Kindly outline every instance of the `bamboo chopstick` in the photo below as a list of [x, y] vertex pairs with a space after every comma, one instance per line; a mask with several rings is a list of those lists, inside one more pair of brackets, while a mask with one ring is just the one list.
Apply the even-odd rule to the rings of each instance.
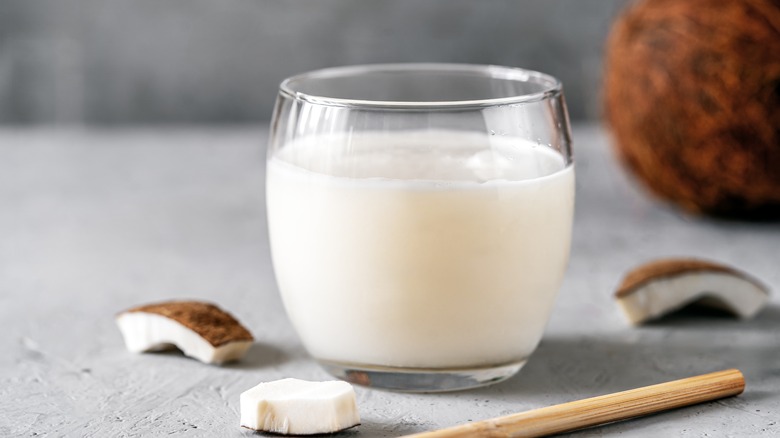
[[496, 418], [434, 431], [411, 435], [407, 437], [422, 438], [499, 437], [510, 437], [514, 438], [539, 437], [618, 421], [735, 395], [742, 393], [745, 385], [743, 374], [738, 369], [730, 369], [669, 382], [547, 407]]

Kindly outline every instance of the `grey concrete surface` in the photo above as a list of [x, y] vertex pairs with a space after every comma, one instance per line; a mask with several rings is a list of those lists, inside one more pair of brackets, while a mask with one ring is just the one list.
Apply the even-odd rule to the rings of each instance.
[[[269, 260], [263, 195], [265, 130], [260, 128], [102, 130], [0, 129], [0, 373], [0, 436], [198, 436], [252, 436], [239, 427], [239, 393], [261, 381], [289, 377], [321, 380], [329, 377], [306, 356], [282, 309]], [[412, 395], [357, 388], [363, 424], [342, 436], [390, 437], [472, 421], [732, 367], [746, 373], [747, 391], [741, 396], [575, 433], [579, 436], [767, 437], [780, 435], [780, 271], [778, 267], [780, 224], [724, 222], [685, 216], [649, 199], [618, 168], [609, 151], [607, 137], [598, 126], [578, 126], [574, 131], [577, 166], [577, 208], [570, 266], [545, 337], [525, 369], [506, 382], [486, 388], [450, 394]], [[639, 262], [666, 255], [699, 255], [736, 265], [762, 279], [773, 289], [772, 304], [753, 320], [745, 321], [686, 313], [638, 329], [628, 326], [610, 296], [622, 273]], [[174, 353], [135, 355], [125, 351], [113, 314], [138, 303], [184, 297], [213, 300], [234, 313], [254, 332], [258, 341], [243, 362], [223, 367], [207, 366]]]
[[557, 76], [564, 82], [573, 119], [598, 117], [602, 46], [612, 19], [627, 0], [373, 0], [161, 0], [0, 0], [0, 123], [118, 124], [129, 123], [256, 122], [269, 119], [278, 83], [287, 76], [322, 67], [383, 62], [459, 62], [499, 64], [537, 69]]

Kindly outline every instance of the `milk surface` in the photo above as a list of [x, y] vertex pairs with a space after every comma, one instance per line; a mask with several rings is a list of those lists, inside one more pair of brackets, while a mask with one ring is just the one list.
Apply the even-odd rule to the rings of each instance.
[[450, 131], [398, 132], [308, 137], [286, 145], [269, 160], [267, 171], [267, 199], [272, 258], [284, 305], [305, 346], [315, 358], [348, 364], [425, 368], [449, 368], [500, 365], [526, 360], [540, 339], [567, 264], [574, 202], [574, 171], [555, 150], [519, 139]]

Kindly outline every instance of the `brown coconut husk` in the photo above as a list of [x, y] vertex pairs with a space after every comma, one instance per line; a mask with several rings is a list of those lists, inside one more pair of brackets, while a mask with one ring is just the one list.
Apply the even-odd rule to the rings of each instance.
[[780, 212], [780, 1], [764, 0], [719, 1], [715, 0], [644, 0], [633, 5], [616, 21], [608, 41], [605, 71], [605, 115], [612, 132], [619, 155], [628, 168], [655, 193], [693, 212], [742, 217], [776, 217]]
[[254, 341], [253, 336], [242, 324], [229, 313], [213, 304], [200, 301], [169, 301], [138, 306], [121, 313], [142, 312], [156, 314], [171, 319], [188, 328], [203, 338], [215, 348], [235, 341]]

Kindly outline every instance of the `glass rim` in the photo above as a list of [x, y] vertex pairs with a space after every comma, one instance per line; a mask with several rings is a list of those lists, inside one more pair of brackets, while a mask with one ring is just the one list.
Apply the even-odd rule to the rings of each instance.
[[[486, 64], [436, 63], [380, 63], [324, 68], [291, 76], [282, 81], [279, 87], [279, 92], [293, 99], [318, 105], [344, 107], [359, 109], [437, 109], [442, 110], [451, 109], [480, 108], [538, 102], [560, 95], [562, 91], [562, 84], [558, 79], [551, 75], [528, 69]], [[380, 100], [340, 98], [302, 92], [295, 87], [294, 83], [308, 80], [355, 76], [361, 74], [378, 72], [455, 73], [466, 73], [479, 77], [537, 84], [543, 86], [540, 91], [500, 97], [469, 100], [414, 101], [402, 100]]]

